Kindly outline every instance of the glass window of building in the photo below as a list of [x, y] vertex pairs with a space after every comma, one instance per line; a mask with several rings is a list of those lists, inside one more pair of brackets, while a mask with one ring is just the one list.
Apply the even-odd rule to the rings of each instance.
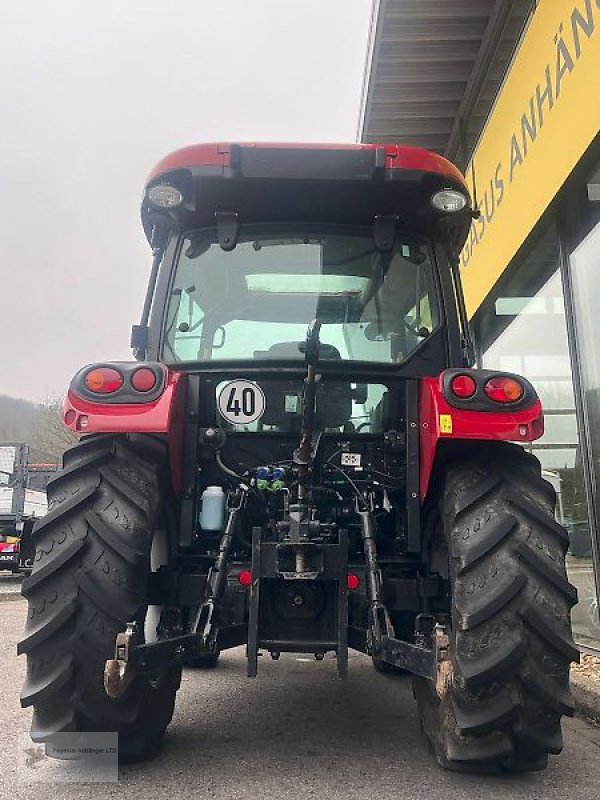
[[600, 530], [599, 494], [600, 484], [600, 338], [598, 334], [598, 321], [600, 317], [600, 295], [598, 288], [600, 281], [600, 163], [588, 176], [585, 186], [586, 209], [584, 215], [584, 230], [589, 231], [570, 254], [570, 273], [573, 297], [574, 317], [582, 390], [583, 410], [587, 442], [588, 471], [592, 500], [591, 506], [596, 531]]
[[541, 462], [544, 477], [553, 484], [557, 494], [556, 516], [569, 532], [570, 542], [567, 565], [570, 580], [578, 587], [580, 603], [573, 609], [574, 636], [581, 645], [593, 647], [600, 645], [600, 628], [590, 526], [588, 520], [588, 505], [583, 476], [583, 458], [575, 410], [575, 400], [566, 326], [564, 296], [559, 264], [559, 247], [556, 231], [553, 225], [541, 235], [525, 257], [509, 271], [507, 278], [496, 287], [477, 314], [475, 327], [483, 367], [520, 373], [532, 381], [540, 396], [545, 410], [545, 434], [541, 439], [527, 446]]

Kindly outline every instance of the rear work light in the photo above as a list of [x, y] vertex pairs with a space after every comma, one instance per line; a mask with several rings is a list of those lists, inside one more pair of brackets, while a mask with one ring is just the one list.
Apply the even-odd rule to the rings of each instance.
[[470, 375], [457, 375], [451, 380], [450, 387], [455, 396], [461, 399], [467, 399], [471, 397], [475, 394], [477, 387], [475, 380]]
[[505, 404], [516, 402], [522, 398], [524, 394], [524, 387], [520, 382], [513, 378], [509, 377], [496, 377], [487, 381], [484, 387], [484, 391], [487, 397], [496, 402]]
[[84, 379], [85, 386], [91, 392], [98, 394], [110, 394], [119, 390], [123, 385], [124, 379], [121, 373], [117, 369], [106, 367], [99, 367], [88, 372]]
[[136, 390], [142, 392], [147, 392], [152, 390], [156, 386], [157, 380], [156, 374], [153, 370], [146, 367], [141, 367], [133, 372], [130, 379], [132, 387]]
[[437, 210], [449, 213], [457, 212], [465, 208], [467, 204], [467, 199], [465, 195], [457, 190], [449, 189], [444, 189], [435, 193], [431, 198], [431, 203]]
[[165, 184], [160, 184], [150, 188], [147, 193], [147, 198], [151, 205], [161, 209], [170, 209], [179, 207], [183, 201], [183, 195], [176, 187]]

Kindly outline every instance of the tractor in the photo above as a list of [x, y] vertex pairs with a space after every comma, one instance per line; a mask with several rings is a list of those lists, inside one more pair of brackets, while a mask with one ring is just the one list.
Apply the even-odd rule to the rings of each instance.
[[154, 257], [140, 322], [132, 327], [132, 361], [91, 363], [74, 375], [65, 401], [64, 424], [81, 436], [48, 486], [49, 512], [35, 527], [36, 561], [22, 588], [30, 609], [19, 651], [28, 657], [21, 704], [33, 707], [32, 739], [48, 743], [59, 733], [117, 732], [121, 762], [146, 759], [157, 753], [172, 715], [183, 668], [215, 668], [224, 649], [245, 646], [248, 677], [256, 677], [260, 658], [295, 652], [334, 662], [340, 679], [347, 675], [349, 647], [373, 659], [373, 678], [410, 674], [424, 737], [440, 766], [461, 772], [519, 772], [542, 769], [562, 747], [561, 716], [574, 713], [569, 691], [569, 665], [580, 658], [571, 634], [570, 611], [578, 597], [566, 574], [567, 531], [555, 520], [555, 490], [542, 476], [539, 461], [523, 447], [543, 435], [543, 411], [534, 387], [521, 376], [476, 367], [458, 258], [476, 212], [460, 170], [436, 153], [398, 145], [314, 145], [222, 143], [189, 146], [165, 157], [147, 178], [140, 215]]

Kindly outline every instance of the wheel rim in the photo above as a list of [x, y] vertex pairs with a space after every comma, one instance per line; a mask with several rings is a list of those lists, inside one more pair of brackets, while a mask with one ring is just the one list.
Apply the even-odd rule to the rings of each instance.
[[[150, 558], [150, 568], [151, 572], [157, 572], [161, 566], [167, 566], [169, 563], [169, 558], [168, 537], [166, 529], [162, 528], [155, 532], [152, 543]], [[148, 605], [144, 625], [144, 636], [147, 643], [155, 641], [158, 639], [157, 629], [164, 606], [160, 605]]]

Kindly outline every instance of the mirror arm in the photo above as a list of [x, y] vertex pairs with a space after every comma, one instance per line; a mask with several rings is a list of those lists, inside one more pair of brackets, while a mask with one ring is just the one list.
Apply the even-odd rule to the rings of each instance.
[[139, 325], [132, 326], [131, 343], [134, 357], [138, 360], [145, 360], [147, 353], [149, 330], [148, 325], [151, 307], [157, 280], [160, 264], [162, 260], [168, 239], [170, 228], [167, 221], [161, 219], [156, 222], [152, 230], [151, 242], [153, 257], [149, 280]]
[[463, 292], [460, 272], [459, 261], [454, 255], [450, 255], [449, 259], [454, 286], [458, 312], [460, 322], [462, 331], [462, 347], [465, 366], [473, 366], [476, 360], [475, 355], [475, 349], [471, 333], [470, 324]]

